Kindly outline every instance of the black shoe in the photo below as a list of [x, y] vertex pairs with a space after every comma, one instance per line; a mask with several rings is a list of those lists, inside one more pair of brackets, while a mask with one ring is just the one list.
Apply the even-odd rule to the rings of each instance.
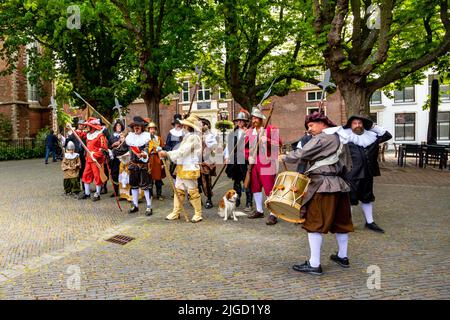
[[340, 265], [340, 266], [344, 268], [348, 268], [350, 267], [349, 263], [349, 259], [347, 257], [343, 258], [340, 258], [337, 253], [336, 254], [332, 254], [330, 257], [330, 259]]
[[102, 188], [100, 192], [100, 194], [107, 194], [107, 188]]
[[114, 198], [116, 196], [113, 192], [110, 196], [110, 198]]
[[304, 264], [300, 265], [294, 265], [293, 268], [296, 271], [305, 273], [309, 273], [315, 275], [321, 275], [323, 274], [322, 269], [320, 264], [318, 267], [312, 267], [309, 262], [310, 261], [306, 261]]
[[90, 195], [87, 195], [83, 192], [78, 198], [78, 200], [84, 200], [90, 198]]
[[249, 215], [248, 216], [249, 219], [263, 218], [264, 217], [264, 213], [263, 212], [259, 212], [255, 210], [254, 212]]
[[149, 208], [147, 207], [145, 215], [147, 216], [151, 216], [153, 213], [152, 208]]
[[382, 233], [386, 232], [378, 226], [375, 222], [373, 222], [369, 224], [367, 223], [366, 222], [365, 227], [373, 231], [381, 233]]
[[269, 214], [269, 216], [266, 222], [266, 225], [275, 225], [278, 221], [277, 217], [271, 214]]
[[208, 209], [209, 209], [213, 207], [212, 201], [209, 199], [206, 201], [205, 208]]
[[45, 162], [45, 164], [48, 164], [48, 162]]
[[92, 199], [92, 201], [95, 201], [93, 202], [98, 201], [100, 200], [100, 195], [98, 193], [94, 193], [94, 195]]
[[131, 209], [128, 210], [128, 213], [135, 213], [139, 211], [138, 207], [137, 207], [133, 205], [132, 205]]

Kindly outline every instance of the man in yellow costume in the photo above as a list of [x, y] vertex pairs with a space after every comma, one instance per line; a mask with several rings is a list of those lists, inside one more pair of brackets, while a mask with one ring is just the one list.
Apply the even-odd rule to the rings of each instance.
[[[182, 211], [182, 206], [187, 192], [189, 196], [189, 200], [196, 212], [190, 222], [196, 223], [202, 221], [202, 215], [201, 198], [198, 187], [197, 180], [200, 176], [200, 165], [202, 150], [201, 130], [199, 125], [201, 120], [195, 115], [191, 114], [188, 118], [180, 121], [183, 126], [183, 130], [185, 135], [181, 143], [177, 149], [170, 151], [159, 151], [159, 158], [168, 158], [177, 165], [176, 170], [176, 177], [175, 186], [178, 197], [174, 195], [174, 210], [165, 218], [168, 220], [174, 220], [179, 219]], [[182, 201], [181, 203], [178, 198]]]

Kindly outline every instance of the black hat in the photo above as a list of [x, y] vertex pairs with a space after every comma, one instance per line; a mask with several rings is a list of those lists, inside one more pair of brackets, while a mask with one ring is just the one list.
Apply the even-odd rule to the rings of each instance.
[[365, 130], [370, 130], [373, 126], [373, 121], [368, 118], [365, 117], [360, 115], [352, 115], [348, 120], [346, 124], [343, 127], [344, 129], [351, 128], [351, 124], [353, 120], [357, 119], [362, 121], [363, 122], [363, 126]]
[[211, 128], [211, 124], [209, 120], [205, 118], [200, 118], [200, 121], [204, 124], [205, 124], [210, 128]]
[[311, 114], [306, 116], [305, 121], [305, 128], [308, 129], [308, 123], [313, 122], [321, 122], [325, 123], [328, 127], [336, 127], [336, 124], [328, 118], [325, 114], [324, 114], [316, 111]]
[[130, 126], [131, 128], [137, 125], [140, 126], [142, 126], [144, 128], [148, 125], [148, 121], [147, 123], [143, 118], [139, 116], [135, 116], [134, 118], [133, 116], [133, 122], [129, 124], [129, 128]]
[[180, 122], [178, 121], [182, 120], [182, 118], [181, 114], [178, 114], [178, 113], [174, 115], [172, 125], [175, 125], [176, 123], [180, 124]]

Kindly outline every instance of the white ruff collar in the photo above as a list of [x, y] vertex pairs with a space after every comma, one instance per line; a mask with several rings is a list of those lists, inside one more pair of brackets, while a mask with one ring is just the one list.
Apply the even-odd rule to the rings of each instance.
[[148, 132], [142, 132], [142, 133], [138, 135], [133, 132], [130, 132], [127, 136], [125, 140], [126, 144], [129, 146], [140, 147], [146, 144], [150, 141], [150, 133]]
[[353, 133], [351, 129], [349, 128], [350, 129], [345, 129], [348, 135], [348, 141], [354, 143], [354, 144], [365, 148], [366, 147], [374, 143], [377, 139], [377, 135], [374, 131], [364, 130], [363, 134], [359, 135]]
[[102, 131], [98, 130], [96, 131], [95, 132], [91, 134], [92, 133], [87, 133], [87, 140], [93, 140], [97, 138], [100, 133], [101, 135]]
[[73, 154], [66, 152], [64, 157], [69, 160], [71, 160], [76, 159], [79, 155], [79, 154], [74, 152]]
[[170, 133], [172, 136], [181, 137], [183, 134], [183, 130], [181, 129], [172, 128], [170, 131]]

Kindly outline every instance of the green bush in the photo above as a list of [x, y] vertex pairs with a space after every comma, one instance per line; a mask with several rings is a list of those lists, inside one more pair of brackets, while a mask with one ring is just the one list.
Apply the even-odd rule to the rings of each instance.
[[12, 126], [11, 121], [6, 118], [3, 114], [0, 114], [0, 137], [5, 138], [7, 138], [6, 139], [10, 137], [12, 133]]
[[36, 158], [41, 158], [45, 156], [45, 145], [44, 140], [36, 140], [34, 147], [19, 147], [19, 148], [11, 146], [5, 142], [0, 142], [0, 161], [13, 160], [18, 160]]

